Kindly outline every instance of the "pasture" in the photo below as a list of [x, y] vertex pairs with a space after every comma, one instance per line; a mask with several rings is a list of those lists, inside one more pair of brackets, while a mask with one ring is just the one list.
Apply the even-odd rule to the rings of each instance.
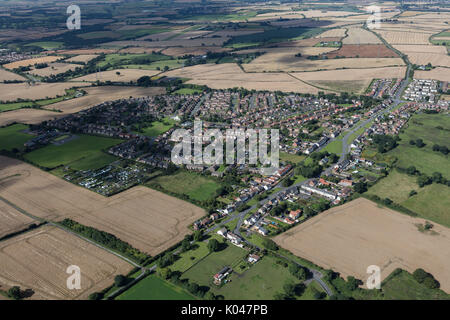
[[23, 150], [24, 148], [24, 143], [32, 139], [35, 136], [22, 132], [28, 129], [28, 125], [19, 124], [15, 124], [6, 127], [0, 128], [0, 150], [4, 150], [11, 151], [14, 149]]

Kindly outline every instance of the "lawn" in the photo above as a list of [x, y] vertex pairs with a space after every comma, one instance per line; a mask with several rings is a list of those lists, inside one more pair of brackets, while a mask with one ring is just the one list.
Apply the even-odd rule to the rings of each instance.
[[195, 300], [195, 298], [187, 292], [181, 288], [161, 279], [154, 274], [151, 274], [142, 280], [120, 295], [115, 299], [120, 300]]
[[195, 264], [205, 257], [209, 254], [209, 250], [206, 242], [197, 242], [193, 244], [196, 248], [185, 252], [178, 254], [178, 258], [170, 267], [171, 271], [176, 271], [185, 272]]
[[316, 300], [313, 295], [317, 292], [326, 293], [322, 287], [314, 280], [309, 283], [302, 295], [299, 298], [299, 300]]
[[173, 92], [173, 94], [188, 95], [196, 94], [200, 94], [203, 93], [203, 90], [187, 88], [182, 88]]
[[341, 155], [342, 153], [342, 139], [337, 139], [332, 141], [325, 146], [322, 151], [326, 151], [330, 153], [333, 153], [337, 155]]
[[297, 283], [300, 281], [290, 274], [287, 268], [276, 263], [276, 258], [270, 256], [266, 256], [241, 274], [238, 274], [239, 270], [235, 270], [230, 277], [231, 282], [227, 283], [223, 286], [219, 288], [213, 285], [211, 286], [211, 290], [216, 294], [223, 295], [227, 299], [234, 299], [251, 300], [255, 299], [260, 300], [267, 300], [272, 299], [277, 292], [283, 292], [283, 286], [286, 282]]
[[31, 152], [25, 155], [26, 159], [37, 165], [48, 168], [54, 168], [62, 165], [69, 166], [77, 170], [81, 170], [98, 169], [116, 160], [116, 157], [109, 155], [102, 151], [121, 142], [121, 140], [87, 135], [81, 135], [77, 138], [59, 146], [51, 144]]
[[[416, 182], [417, 177], [401, 173], [394, 169], [389, 174], [387, 177], [383, 178], [368, 190], [367, 194], [371, 194], [376, 195], [383, 199], [388, 198], [418, 214], [422, 218], [430, 220], [448, 227], [450, 227], [450, 215], [447, 213], [450, 206], [450, 187], [440, 184], [433, 184], [420, 188]], [[409, 194], [413, 189], [418, 193], [410, 197]]]
[[218, 190], [222, 185], [211, 178], [206, 177], [194, 172], [183, 171], [179, 171], [173, 175], [161, 176], [150, 181], [150, 186], [157, 184], [169, 192], [172, 192], [179, 195], [184, 194], [195, 200], [202, 201], [213, 199], [215, 198]]
[[6, 127], [0, 128], [0, 150], [4, 150], [11, 151], [15, 148], [19, 150], [24, 149], [24, 143], [35, 137], [29, 134], [24, 133], [21, 131], [28, 129], [28, 125], [19, 124], [15, 124]]
[[282, 161], [288, 161], [294, 164], [296, 164], [304, 160], [307, 157], [304, 155], [300, 155], [292, 154], [280, 151], [279, 154], [281, 162]]
[[226, 248], [219, 251], [211, 253], [205, 258], [191, 268], [186, 272], [182, 274], [181, 279], [188, 279], [200, 285], [208, 286], [213, 288], [213, 276], [224, 267], [227, 266], [233, 267], [243, 260], [243, 258], [247, 255], [247, 251], [227, 242]]
[[[431, 176], [435, 172], [441, 172], [448, 180], [450, 177], [450, 165], [449, 156], [432, 150], [433, 144], [444, 145], [450, 148], [450, 117], [438, 114], [419, 114], [414, 116], [408, 121], [408, 126], [400, 136], [401, 140], [399, 146], [387, 153], [389, 156], [395, 156], [398, 160], [396, 165], [403, 168], [414, 166], [421, 172]], [[426, 145], [421, 148], [409, 144], [409, 140], [415, 140], [421, 138]]]
[[174, 120], [170, 119], [167, 118], [162, 121], [154, 121], [151, 126], [144, 128], [143, 127], [143, 132], [139, 134], [142, 134], [149, 137], [155, 137], [160, 135], [166, 132], [173, 127], [176, 122]]

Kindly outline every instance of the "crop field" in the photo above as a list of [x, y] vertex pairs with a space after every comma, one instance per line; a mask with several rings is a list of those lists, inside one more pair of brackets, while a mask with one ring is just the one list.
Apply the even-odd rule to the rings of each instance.
[[24, 149], [24, 143], [33, 138], [35, 136], [22, 132], [28, 128], [28, 126], [21, 124], [15, 124], [7, 127], [0, 128], [0, 150], [4, 150], [11, 151], [15, 148], [19, 150]]
[[205, 214], [204, 210], [189, 203], [146, 187], [138, 186], [107, 198], [57, 177], [20, 161], [0, 156], [0, 196], [26, 211], [38, 217], [60, 222], [63, 218], [70, 218], [84, 225], [114, 234], [117, 237], [143, 252], [155, 255], [165, 250], [181, 240], [191, 231], [186, 227]]
[[448, 56], [446, 48], [443, 46], [437, 46], [415, 45], [396, 45], [395, 48], [407, 55], [411, 63], [419, 65], [426, 65], [430, 63], [434, 66], [439, 66], [450, 67], [450, 57]]
[[449, 68], [438, 67], [428, 71], [415, 71], [414, 76], [415, 78], [420, 79], [433, 79], [441, 81], [445, 81], [450, 82], [450, 77]]
[[37, 109], [20, 109], [6, 112], [0, 112], [0, 126], [5, 126], [14, 123], [19, 123], [32, 124], [41, 123], [42, 121], [49, 120], [65, 116], [61, 113]]
[[3, 65], [4, 68], [9, 69], [13, 69], [24, 66], [24, 67], [40, 63], [50, 63], [58, 60], [64, 58], [60, 56], [41, 56], [43, 57], [39, 57], [30, 59], [22, 60], [10, 63]]
[[[450, 188], [446, 186], [433, 184], [421, 188], [417, 183], [417, 178], [394, 170], [388, 174], [388, 176], [382, 179], [369, 189], [367, 194], [372, 195], [376, 195], [383, 199], [388, 198], [404, 207], [416, 213], [421, 217], [450, 228], [450, 217], [448, 214], [448, 208], [450, 205]], [[417, 194], [411, 196], [410, 192], [414, 190]]]
[[433, 34], [429, 33], [421, 33], [406, 31], [396, 31], [376, 30], [377, 33], [382, 37], [390, 44], [398, 44], [421, 45], [429, 45], [430, 43], [428, 39]]
[[424, 219], [414, 218], [379, 206], [363, 197], [340, 206], [333, 208], [278, 236], [274, 240], [283, 248], [324, 268], [331, 268], [346, 277], [351, 275], [365, 282], [368, 276], [366, 272], [368, 266], [377, 264], [381, 269], [381, 279], [386, 278], [395, 268], [401, 268], [411, 272], [418, 268], [422, 268], [431, 273], [440, 283], [443, 291], [450, 292], [450, 253], [447, 249], [450, 245], [450, 229], [439, 225], [434, 225], [433, 230], [437, 233], [433, 235], [418, 231], [416, 224], [425, 224]]
[[334, 70], [319, 71], [311, 72], [296, 72], [291, 74], [305, 81], [314, 81], [319, 80], [336, 81], [340, 80], [353, 81], [378, 78], [403, 78], [405, 74], [406, 67], [384, 67], [380, 68], [370, 68]]
[[149, 183], [150, 186], [158, 185], [167, 191], [182, 195], [186, 195], [195, 200], [202, 201], [213, 199], [216, 197], [216, 193], [221, 186], [219, 182], [217, 182], [213, 179], [206, 177], [196, 173], [186, 171], [182, 171], [175, 174], [167, 176], [162, 176], [152, 179]]
[[71, 81], [82, 82], [93, 82], [98, 81], [102, 82], [106, 81], [117, 82], [128, 82], [132, 81], [134, 82], [138, 79], [143, 76], [152, 76], [159, 73], [159, 71], [148, 70], [136, 69], [114, 69], [116, 70], [103, 71], [72, 79]]
[[342, 38], [346, 36], [346, 29], [344, 28], [335, 28], [326, 31], [322, 33], [315, 37], [317, 38], [336, 37], [340, 37]]
[[214, 89], [222, 89], [238, 87], [242, 87], [247, 89], [264, 90], [280, 90], [284, 92], [291, 92], [316, 93], [320, 90], [316, 88], [289, 76], [283, 73], [265, 73], [259, 72], [249, 73], [243, 72], [235, 63], [228, 63], [224, 64], [206, 64], [193, 66], [166, 72], [165, 75], [170, 76], [176, 76], [190, 79], [187, 83], [202, 85], [207, 85]]
[[82, 54], [80, 55], [79, 55], [69, 58], [64, 61], [69, 62], [81, 62], [86, 63], [95, 58], [99, 56], [98, 55], [92, 54]]
[[146, 88], [142, 87], [124, 86], [101, 86], [99, 87], [88, 87], [83, 89], [87, 94], [79, 98], [67, 100], [52, 104], [43, 108], [46, 108], [60, 110], [65, 114], [78, 112], [89, 108], [106, 101], [110, 101], [132, 97], [136, 98], [155, 95], [165, 93], [164, 88], [158, 87], [152, 87]]
[[88, 84], [74, 82], [70, 83], [39, 83], [32, 85], [25, 83], [14, 83], [8, 84], [0, 83], [0, 101], [8, 102], [6, 101], [14, 102], [18, 99], [31, 100], [37, 100], [42, 99], [53, 98], [57, 96], [62, 96], [66, 94], [65, 90], [74, 87], [80, 87], [88, 85]]
[[0, 238], [1, 238], [7, 235], [24, 229], [36, 221], [27, 216], [22, 214], [13, 207], [7, 204], [0, 200]]
[[188, 47], [190, 48], [182, 47], [171, 47], [166, 49], [165, 49], [161, 52], [164, 54], [172, 56], [179, 57], [186, 55], [192, 54], [193, 55], [203, 55], [207, 53], [208, 52], [223, 52], [232, 50], [230, 48], [212, 47]]
[[61, 145], [49, 145], [26, 154], [25, 159], [39, 166], [49, 168], [54, 168], [62, 165], [70, 167], [77, 170], [87, 170], [100, 168], [116, 160], [117, 158], [102, 151], [122, 142], [121, 140], [117, 139], [85, 135], [79, 135], [74, 139]]
[[17, 80], [26, 80], [25, 78], [19, 75], [1, 68], [0, 69], [0, 82], [6, 81]]
[[[388, 152], [387, 155], [394, 156], [398, 159], [396, 165], [402, 168], [406, 168], [410, 166], [415, 166], [421, 172], [431, 176], [435, 172], [441, 172], [444, 177], [450, 179], [450, 167], [449, 156], [432, 150], [433, 144], [444, 145], [450, 148], [450, 135], [448, 130], [450, 130], [450, 119], [446, 116], [421, 114], [413, 116], [408, 123], [408, 127], [400, 135], [401, 140], [398, 147]], [[410, 140], [415, 140], [421, 138], [426, 145], [421, 148], [408, 144]], [[436, 128], [440, 126], [445, 129]]]
[[35, 68], [30, 71], [26, 72], [28, 73], [42, 77], [46, 77], [59, 74], [71, 70], [75, 70], [76, 68], [80, 68], [81, 66], [77, 64], [73, 64], [57, 62], [53, 62], [53, 63], [48, 64], [48, 67], [37, 69]]
[[399, 57], [396, 53], [382, 44], [369, 44], [361, 45], [349, 44], [345, 44], [337, 50], [327, 53], [326, 56], [331, 59], [338, 57], [353, 58], [390, 58]]
[[191, 295], [184, 290], [152, 274], [148, 276], [126, 291], [117, 297], [116, 300], [195, 300], [195, 297]]
[[[51, 300], [72, 299], [87, 299], [89, 294], [101, 290], [112, 283], [115, 275], [127, 273], [132, 269], [132, 265], [109, 253], [71, 234], [54, 227], [44, 226], [35, 230], [7, 240], [0, 243], [0, 263], [2, 272], [0, 276], [0, 283], [7, 287], [18, 285], [24, 290], [30, 289], [34, 292], [29, 299], [47, 299]], [[71, 290], [67, 288], [67, 268], [72, 265], [78, 265], [81, 270], [81, 290]]]
[[382, 44], [381, 40], [375, 35], [371, 32], [361, 28], [352, 27], [354, 28], [348, 28], [347, 33], [347, 37], [345, 37], [342, 41], [344, 45], [359, 44]]

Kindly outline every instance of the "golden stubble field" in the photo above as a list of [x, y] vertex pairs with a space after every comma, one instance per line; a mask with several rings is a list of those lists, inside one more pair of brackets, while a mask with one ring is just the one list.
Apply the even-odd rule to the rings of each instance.
[[450, 67], [450, 56], [448, 56], [446, 46], [417, 45], [396, 45], [393, 47], [409, 56], [408, 57], [411, 63], [419, 65], [425, 65], [430, 63], [434, 66], [439, 66]]
[[294, 254], [309, 260], [324, 268], [330, 268], [338, 272], [345, 277], [352, 275], [364, 282], [368, 279], [367, 266], [376, 265], [380, 267], [382, 280], [397, 268], [401, 268], [411, 272], [418, 268], [422, 268], [433, 275], [440, 283], [443, 291], [450, 292], [450, 229], [434, 223], [433, 229], [437, 234], [433, 235], [420, 232], [415, 224], [426, 222], [422, 219], [413, 218], [386, 208], [380, 208], [374, 203], [363, 198], [359, 198], [343, 205], [330, 209], [311, 219], [278, 236], [274, 239], [277, 244], [289, 250]]
[[58, 60], [64, 58], [61, 56], [41, 56], [43, 57], [38, 57], [30, 59], [22, 60], [10, 63], [3, 65], [4, 68], [9, 69], [13, 69], [24, 66], [28, 66], [33, 65], [39, 63], [50, 63]]
[[23, 210], [38, 217], [55, 221], [59, 221], [65, 218], [70, 218], [78, 222], [113, 234], [122, 240], [127, 242], [136, 248], [152, 255], [158, 254], [183, 239], [185, 235], [189, 233], [188, 225], [204, 215], [204, 210], [194, 205], [143, 186], [134, 187], [111, 197], [105, 197], [75, 185], [20, 161], [0, 156], [0, 195]]
[[242, 87], [247, 89], [264, 90], [269, 90], [274, 91], [278, 90], [286, 92], [318, 93], [319, 89], [309, 85], [285, 73], [267, 73], [259, 72], [249, 73], [243, 72], [235, 63], [227, 63], [225, 64], [210, 64], [198, 65], [170, 71], [164, 74], [168, 76], [176, 76], [190, 79], [187, 83], [206, 85], [214, 89], [222, 89], [238, 87]]
[[21, 80], [25, 81], [26, 79], [23, 77], [19, 75], [1, 68], [0, 69], [0, 82], [6, 81], [17, 80]]
[[157, 70], [130, 69], [116, 69], [114, 70], [104, 71], [96, 73], [89, 74], [81, 77], [74, 78], [70, 81], [81, 82], [96, 82], [97, 80], [102, 82], [106, 81], [117, 82], [126, 82], [135, 81], [143, 76], [152, 76], [161, 72]]
[[49, 63], [47, 67], [41, 69], [37, 69], [35, 68], [30, 71], [27, 72], [27, 73], [43, 77], [47, 77], [53, 75], [57, 75], [61, 73], [63, 73], [70, 70], [74, 70], [77, 68], [81, 68], [82, 66], [75, 64], [56, 62], [52, 62], [54, 63]]
[[74, 87], [82, 87], [90, 85], [89, 83], [73, 82], [69, 82], [65, 83], [37, 83], [33, 84], [23, 83], [14, 83], [8, 84], [0, 83], [0, 101], [10, 101], [12, 102], [18, 99], [30, 100], [34, 100], [50, 98], [54, 98], [58, 96], [62, 96], [66, 94], [65, 90]]
[[[23, 290], [30, 289], [34, 292], [29, 299], [40, 300], [87, 299], [90, 293], [96, 292], [113, 283], [115, 275], [126, 274], [134, 267], [132, 265], [112, 254], [71, 234], [53, 226], [47, 225], [4, 241], [0, 243], [0, 282], [2, 289], [18, 285]], [[70, 265], [75, 265], [79, 267], [81, 272], [81, 289], [71, 290], [67, 288], [67, 278], [71, 275], [65, 272]]]
[[34, 220], [25, 215], [24, 215], [11, 206], [5, 203], [0, 199], [0, 238], [4, 236], [24, 229], [28, 226], [35, 222]]

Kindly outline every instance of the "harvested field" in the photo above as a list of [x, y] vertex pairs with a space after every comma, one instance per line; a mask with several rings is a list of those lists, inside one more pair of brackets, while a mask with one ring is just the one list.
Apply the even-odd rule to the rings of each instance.
[[432, 33], [421, 33], [405, 31], [393, 31], [379, 30], [375, 30], [375, 32], [385, 39], [389, 44], [402, 44], [419, 45], [423, 44], [428, 45], [430, 44], [429, 40], [428, 40]]
[[147, 88], [141, 87], [128, 87], [122, 86], [118, 87], [112, 86], [102, 86], [98, 87], [89, 87], [84, 89], [88, 94], [78, 98], [63, 101], [49, 105], [45, 108], [60, 110], [64, 113], [75, 113], [92, 107], [106, 101], [110, 101], [132, 97], [138, 97], [151, 96], [165, 93], [164, 88], [158, 87], [151, 87]]
[[4, 84], [0, 83], [0, 101], [8, 102], [7, 101], [13, 102], [20, 98], [26, 100], [37, 100], [41, 99], [52, 98], [65, 95], [65, 90], [74, 87], [84, 87], [90, 84], [75, 82], [68, 83], [37, 83], [33, 85], [26, 83], [18, 83]]
[[189, 47], [212, 46], [220, 46], [229, 39], [224, 37], [225, 38], [201, 38], [195, 39], [173, 40], [147, 41], [139, 41], [135, 40], [123, 41], [114, 41], [102, 44], [107, 47], [119, 47], [119, 48], [127, 46], [144, 47]]
[[344, 28], [336, 28], [334, 29], [328, 30], [315, 37], [316, 38], [336, 37], [341, 37], [339, 38], [345, 37], [346, 33], [346, 29]]
[[376, 68], [394, 66], [401, 66], [405, 64], [401, 58], [352, 58], [334, 59], [312, 60], [302, 57], [298, 58], [295, 62], [276, 61], [269, 59], [263, 55], [253, 60], [251, 63], [242, 65], [247, 72], [259, 72], [263, 71], [270, 72], [276, 71], [293, 72], [327, 70], [332, 70], [348, 68]]
[[72, 79], [71, 81], [84, 82], [96, 82], [97, 80], [101, 82], [107, 81], [118, 82], [126, 82], [135, 81], [143, 76], [152, 76], [161, 72], [157, 70], [128, 69], [114, 69], [116, 70], [105, 71], [94, 73], [84, 76]]
[[115, 50], [109, 49], [105, 49], [100, 48], [96, 49], [86, 49], [66, 50], [58, 50], [57, 53], [60, 54], [80, 55], [94, 55], [104, 53], [106, 54], [115, 52]]
[[277, 43], [277, 47], [309, 47], [314, 46], [320, 42], [332, 42], [339, 41], [342, 39], [339, 37], [327, 37], [325, 38], [312, 38], [297, 40], [283, 42]]
[[[0, 282], [2, 286], [10, 287], [16, 285], [20, 286], [23, 290], [30, 289], [34, 291], [29, 299], [46, 300], [87, 299], [90, 293], [96, 292], [113, 283], [115, 275], [126, 274], [132, 269], [131, 265], [116, 256], [56, 227], [44, 226], [35, 230], [7, 240], [0, 243]], [[81, 290], [71, 290], [67, 288], [67, 279], [70, 275], [65, 272], [70, 265], [77, 265], [81, 271]]]
[[58, 56], [42, 56], [44, 57], [39, 57], [30, 59], [22, 60], [10, 63], [3, 65], [4, 68], [9, 69], [13, 69], [24, 66], [28, 66], [33, 65], [39, 63], [48, 63], [56, 61], [63, 58], [64, 57]]
[[230, 49], [232, 48], [212, 47], [192, 47], [188, 48], [180, 47], [172, 47], [165, 49], [160, 53], [162, 53], [166, 55], [180, 57], [186, 55], [203, 55], [207, 53], [208, 52], [224, 52], [232, 50]]
[[382, 280], [397, 268], [401, 268], [411, 272], [418, 268], [422, 268], [431, 273], [440, 283], [443, 291], [450, 292], [450, 229], [437, 224], [432, 228], [437, 234], [433, 235], [420, 232], [416, 224], [425, 224], [425, 219], [413, 218], [386, 208], [381, 208], [374, 203], [363, 198], [359, 198], [343, 205], [326, 211], [302, 224], [278, 236], [274, 240], [281, 246], [291, 251], [296, 255], [307, 259], [325, 268], [333, 269], [345, 277], [351, 275], [365, 282], [368, 276], [366, 272], [367, 266], [376, 265], [380, 267]]
[[61, 113], [37, 109], [24, 108], [24, 109], [15, 110], [6, 112], [0, 112], [0, 126], [3, 126], [15, 123], [36, 124], [44, 121], [62, 117], [66, 115]]
[[249, 89], [262, 90], [269, 90], [273, 91], [278, 90], [285, 92], [290, 92], [317, 93], [318, 89], [288, 75], [284, 73], [263, 73], [259, 72], [251, 73], [244, 73], [235, 63], [228, 63], [224, 64], [208, 64], [193, 66], [166, 72], [165, 75], [170, 76], [176, 76], [190, 79], [187, 83], [206, 85], [214, 89], [221, 89], [237, 87], [241, 87]]
[[17, 80], [26, 80], [25, 78], [19, 75], [9, 71], [0, 68], [0, 82], [6, 81]]
[[79, 55], [69, 58], [64, 61], [69, 62], [81, 62], [86, 63], [95, 58], [99, 56], [98, 55], [92, 54], [82, 54], [80, 55]]
[[380, 78], [400, 78], [404, 77], [406, 71], [406, 67], [386, 67], [382, 68], [354, 69], [333, 70], [310, 72], [300, 72], [292, 73], [294, 76], [306, 81], [317, 80], [349, 80], [358, 80]]
[[34, 69], [28, 72], [28, 73], [43, 77], [47, 77], [53, 75], [57, 75], [61, 73], [63, 73], [69, 70], [75, 70], [75, 68], [79, 68], [83, 67], [77, 64], [73, 64], [56, 62], [48, 64], [48, 67], [39, 69]]
[[141, 251], [154, 255], [163, 251], [183, 239], [185, 235], [189, 233], [188, 225], [201, 217], [205, 214], [204, 210], [189, 203], [148, 188], [140, 186], [132, 188], [113, 196], [107, 198], [59, 178], [20, 161], [0, 156], [0, 196], [15, 204], [22, 209], [38, 217], [59, 221], [65, 218], [70, 218], [82, 224], [96, 228], [113, 234]]
[[449, 82], [450, 80], [450, 69], [448, 68], [438, 67], [428, 71], [420, 71], [416, 70], [414, 73], [414, 78], [421, 79], [432, 79], [441, 81], [445, 81]]
[[382, 44], [381, 40], [380, 40], [371, 32], [361, 28], [348, 28], [347, 33], [347, 37], [346, 37], [342, 40], [343, 44]]
[[396, 53], [387, 47], [383, 44], [371, 44], [361, 45], [349, 44], [345, 44], [337, 50], [327, 53], [326, 56], [331, 59], [336, 58], [337, 56], [341, 57], [350, 58], [388, 58], [399, 57]]
[[158, 48], [148, 47], [150, 48], [144, 47], [127, 47], [129, 48], [124, 48], [119, 50], [118, 53], [126, 53], [137, 54], [141, 54], [145, 53], [146, 54], [150, 54], [155, 52], [159, 52], [163, 49], [162, 48]]
[[4, 236], [24, 229], [28, 226], [35, 222], [34, 220], [24, 215], [11, 206], [0, 200], [0, 239]]

